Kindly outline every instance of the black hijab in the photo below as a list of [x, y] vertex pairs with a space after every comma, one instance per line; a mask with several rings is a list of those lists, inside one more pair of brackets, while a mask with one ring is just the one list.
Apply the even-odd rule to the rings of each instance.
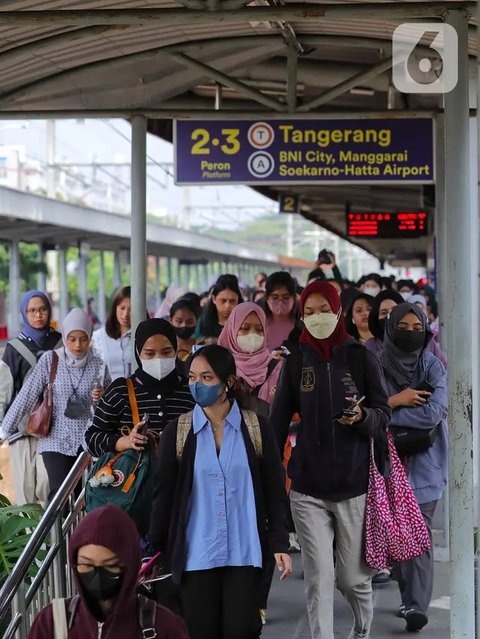
[[[431, 334], [431, 330], [428, 325], [426, 316], [422, 310], [414, 304], [406, 303], [402, 303], [393, 309], [387, 318], [385, 327], [384, 344], [384, 350], [379, 356], [380, 362], [388, 376], [399, 386], [403, 389], [410, 386], [421, 356], [429, 340]], [[412, 313], [421, 321], [425, 336], [425, 342], [420, 348], [412, 352], [406, 352], [395, 345], [393, 341], [398, 325], [408, 313]]]
[[177, 338], [173, 326], [166, 320], [159, 318], [152, 318], [141, 322], [137, 327], [135, 334], [135, 356], [138, 366], [134, 374], [144, 385], [157, 388], [161, 385], [174, 386], [178, 383], [178, 374], [175, 370], [160, 381], [155, 379], [143, 371], [140, 355], [142, 349], [147, 340], [154, 335], [163, 335], [171, 342], [176, 354], [177, 350]]
[[399, 292], [392, 290], [383, 290], [374, 299], [371, 310], [368, 323], [369, 329], [373, 336], [383, 342], [384, 336], [384, 323], [380, 323], [378, 316], [382, 302], [386, 300], [393, 300], [397, 305], [404, 303], [404, 299]]
[[139, 323], [135, 332], [135, 356], [138, 366], [142, 368], [140, 353], [144, 345], [149, 338], [155, 335], [164, 335], [170, 341], [176, 353], [177, 349], [177, 341], [174, 329], [170, 322], [160, 318], [152, 318]]

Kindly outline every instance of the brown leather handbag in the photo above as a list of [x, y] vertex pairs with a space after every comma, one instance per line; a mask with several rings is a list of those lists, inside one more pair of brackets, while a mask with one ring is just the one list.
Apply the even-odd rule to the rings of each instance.
[[27, 420], [26, 430], [29, 435], [39, 438], [47, 436], [50, 432], [53, 408], [53, 384], [56, 377], [58, 365], [58, 355], [54, 350], [52, 353], [52, 362], [50, 371], [49, 380], [43, 394], [43, 399], [37, 405]]

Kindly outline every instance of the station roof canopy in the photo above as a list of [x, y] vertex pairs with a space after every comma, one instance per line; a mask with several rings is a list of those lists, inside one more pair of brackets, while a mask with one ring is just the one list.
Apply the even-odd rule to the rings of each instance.
[[[139, 112], [149, 116], [149, 131], [170, 138], [172, 117], [220, 118], [315, 117], [330, 113], [340, 117], [359, 113], [390, 117], [403, 110], [412, 115], [433, 115], [441, 109], [441, 95], [399, 94], [391, 83], [391, 36], [397, 25], [407, 22], [441, 22], [450, 10], [459, 9], [473, 15], [476, 3], [469, 1], [310, 2], [302, 3], [289, 0], [122, 0], [2, 0], [0, 7], [0, 117], [128, 117]], [[346, 200], [359, 209], [433, 208], [433, 188], [414, 186], [339, 185], [288, 187], [302, 195], [303, 215], [343, 236], [345, 229], [344, 212]], [[379, 257], [426, 254], [431, 243], [427, 239], [393, 241], [368, 239], [356, 242]], [[472, 56], [476, 53], [475, 21], [470, 17], [469, 51]], [[276, 198], [278, 187], [268, 187], [263, 191]], [[420, 40], [420, 48], [427, 47], [428, 40]]]

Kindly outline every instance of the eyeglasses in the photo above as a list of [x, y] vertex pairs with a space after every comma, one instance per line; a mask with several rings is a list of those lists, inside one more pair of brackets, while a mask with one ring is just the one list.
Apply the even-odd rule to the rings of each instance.
[[48, 313], [48, 308], [44, 307], [39, 307], [41, 308], [26, 309], [26, 314], [31, 316], [38, 315], [47, 315]]
[[287, 302], [291, 300], [293, 296], [289, 295], [285, 295], [281, 296], [276, 295], [272, 295], [268, 297], [270, 300], [275, 302], [278, 301], [282, 301]]

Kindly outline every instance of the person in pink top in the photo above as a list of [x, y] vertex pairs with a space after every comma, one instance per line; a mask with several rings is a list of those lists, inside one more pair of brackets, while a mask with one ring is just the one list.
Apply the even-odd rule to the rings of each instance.
[[270, 352], [279, 347], [286, 341], [295, 326], [298, 313], [295, 290], [295, 282], [289, 273], [280, 271], [272, 274], [267, 278], [265, 299], [262, 303], [262, 308], [264, 308], [267, 320], [267, 346]]
[[234, 308], [226, 323], [218, 340], [218, 344], [228, 349], [233, 354], [237, 369], [236, 399], [243, 408], [253, 410], [266, 417], [275, 392], [278, 378], [283, 362], [273, 358], [270, 351], [267, 347], [267, 322], [265, 314], [259, 306], [252, 302], [243, 302]]

